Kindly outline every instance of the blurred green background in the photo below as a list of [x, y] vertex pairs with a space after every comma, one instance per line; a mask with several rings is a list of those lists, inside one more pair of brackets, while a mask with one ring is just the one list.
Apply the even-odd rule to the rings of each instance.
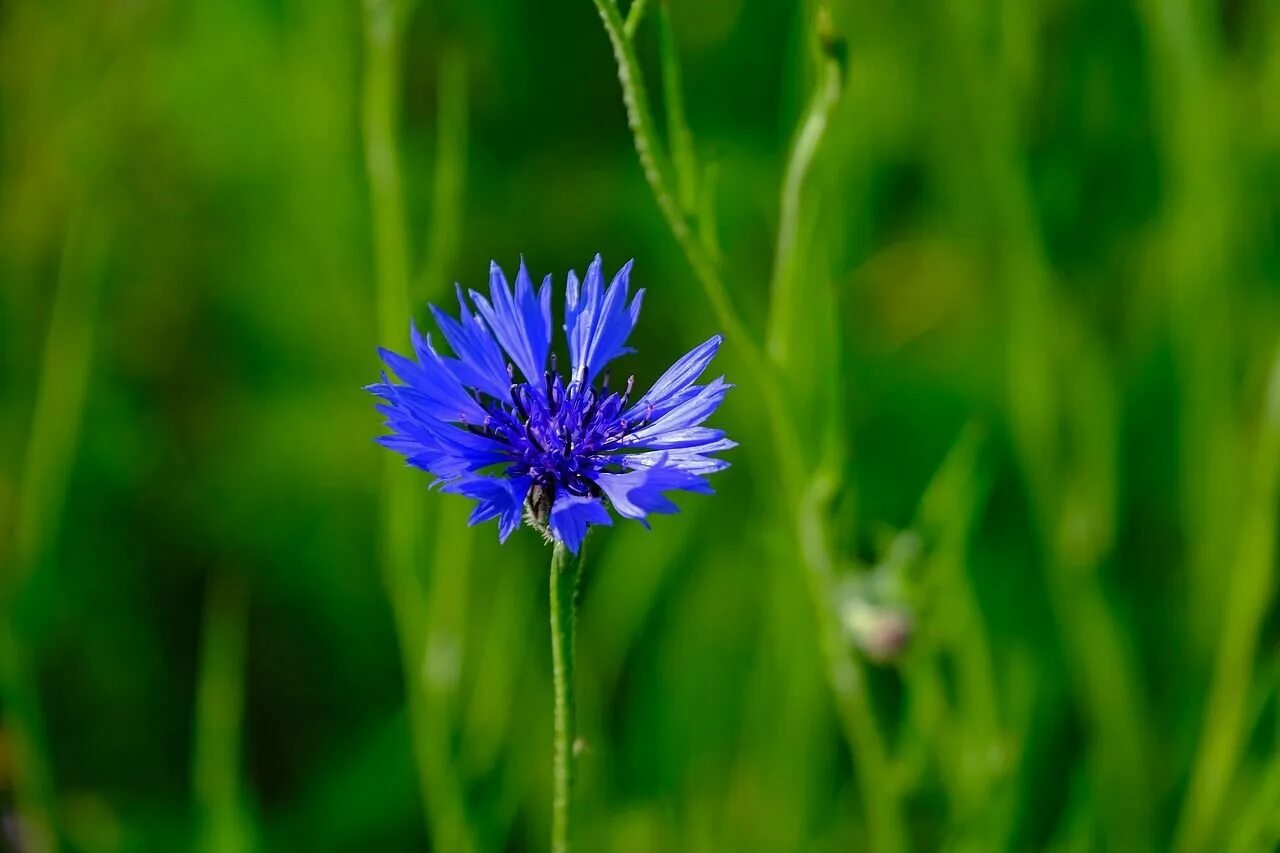
[[[732, 339], [716, 364], [737, 386], [714, 421], [741, 442], [713, 497], [689, 496], [650, 533], [630, 522], [593, 534], [579, 620], [580, 850], [1280, 850], [1280, 626], [1275, 593], [1280, 378], [1280, 5], [1262, 0], [832, 2], [826, 35], [846, 40], [842, 92], [817, 44], [813, 3], [653, 0], [633, 36], [687, 221], [757, 343], [777, 315], [770, 282], [793, 281], [793, 357], [776, 368], [816, 490], [802, 505], [781, 485], [759, 364]], [[488, 260], [562, 277], [601, 251], [610, 270], [631, 257], [648, 298], [626, 371], [644, 386], [691, 346], [722, 329], [638, 164], [609, 42], [593, 2], [356, 3], [298, 0], [0, 2], [0, 847], [85, 850], [544, 850], [552, 741], [545, 547], [526, 529], [500, 549], [493, 525], [465, 530], [466, 501], [434, 492], [375, 445], [376, 345], [406, 350], [408, 318], [486, 280]], [[775, 272], [782, 190], [798, 126], [816, 109], [828, 119], [793, 199], [794, 250]], [[691, 137], [669, 115], [678, 91]], [[834, 683], [853, 715], [835, 713]]]

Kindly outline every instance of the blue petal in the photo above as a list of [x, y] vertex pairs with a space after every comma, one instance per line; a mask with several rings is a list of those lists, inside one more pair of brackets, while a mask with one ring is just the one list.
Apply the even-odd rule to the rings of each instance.
[[517, 278], [516, 294], [514, 298], [503, 273], [497, 263], [491, 263], [490, 276], [490, 301], [475, 291], [470, 293], [472, 299], [512, 361], [536, 390], [542, 375], [548, 352], [550, 339], [550, 328], [538, 299], [534, 295], [523, 260]]
[[600, 294], [600, 275], [601, 259], [598, 254], [587, 269], [585, 280], [581, 285], [574, 270], [569, 271], [566, 278], [566, 294], [565, 317], [563, 328], [566, 334], [570, 357], [571, 365], [575, 367], [581, 363], [581, 355], [585, 350], [586, 342], [589, 337], [592, 320], [598, 309]]
[[703, 493], [711, 493], [711, 487], [703, 478], [682, 469], [661, 462], [653, 467], [640, 469], [621, 474], [603, 473], [596, 475], [596, 482], [608, 497], [614, 509], [622, 516], [644, 521], [646, 515], [653, 513], [674, 513], [678, 511], [676, 505], [663, 495], [663, 491], [682, 490]]
[[627, 453], [642, 449], [656, 450], [661, 449], [673, 450], [690, 448], [722, 440], [725, 434], [722, 430], [699, 426], [666, 432], [661, 432], [642, 441], [631, 444], [622, 448], [620, 452]]
[[430, 416], [447, 420], [472, 420], [476, 423], [481, 423], [487, 414], [466, 391], [456, 372], [458, 361], [439, 356], [432, 348], [429, 337], [424, 342], [415, 326], [411, 326], [411, 335], [418, 358], [416, 362], [382, 347], [378, 351], [382, 359], [407, 385], [395, 386], [386, 381], [381, 385], [369, 386], [370, 391], [389, 400], [389, 389], [412, 389], [417, 404]]
[[722, 336], [715, 335], [692, 350], [673, 364], [623, 417], [633, 421], [648, 411], [660, 415], [686, 400], [685, 396], [715, 356], [723, 340]]
[[450, 346], [458, 357], [459, 366], [458, 375], [465, 383], [505, 402], [510, 402], [510, 383], [501, 349], [482, 319], [470, 312], [459, 285], [457, 294], [460, 310], [460, 320], [455, 320], [432, 304], [430, 309], [438, 325]]
[[628, 454], [617, 458], [620, 463], [629, 469], [650, 468], [659, 465], [666, 465], [699, 475], [712, 474], [730, 466], [728, 461], [710, 456], [709, 454], [730, 449], [737, 446], [736, 442], [723, 438], [675, 450], [655, 450], [647, 452]]
[[584, 281], [580, 287], [575, 273], [571, 271], [567, 280], [564, 330], [568, 339], [573, 372], [572, 379], [588, 385], [608, 362], [627, 351], [626, 342], [638, 318], [643, 295], [641, 289], [628, 306], [629, 280], [632, 262], [628, 261], [616, 274], [607, 291], [602, 293], [601, 257], [597, 255], [589, 267]]
[[466, 391], [458, 378], [461, 362], [437, 355], [428, 339], [424, 340], [415, 327], [410, 330], [418, 362], [384, 349], [381, 356], [408, 384], [394, 384], [383, 374], [383, 382], [367, 388], [386, 402], [375, 407], [384, 416], [391, 435], [379, 439], [384, 445], [406, 457], [409, 463], [446, 480], [509, 458], [508, 448], [492, 439], [455, 426], [455, 422], [482, 423], [487, 414]]
[[578, 553], [582, 542], [586, 535], [588, 524], [611, 526], [612, 520], [602, 503], [596, 498], [575, 496], [563, 491], [556, 498], [550, 513], [549, 525], [555, 539], [563, 543], [574, 554]]
[[423, 419], [408, 415], [393, 407], [382, 407], [382, 411], [387, 417], [386, 424], [393, 434], [379, 438], [379, 442], [407, 457], [409, 464], [423, 469], [443, 479], [450, 479], [466, 472], [480, 469], [499, 462], [509, 461], [507, 448], [489, 439], [432, 419]]
[[553, 291], [552, 284], [552, 277], [549, 273], [544, 279], [538, 294], [538, 301], [544, 327], [546, 331], [548, 342], [552, 339], [552, 310], [551, 303]]
[[545, 278], [541, 289], [547, 293], [546, 307], [548, 311], [544, 313], [541, 295], [536, 295], [525, 263], [522, 256], [517, 274], [514, 301], [511, 307], [518, 312], [521, 326], [525, 333], [525, 338], [537, 369], [541, 369], [545, 364], [551, 340], [552, 330], [549, 314], [549, 295], [550, 275]]
[[700, 388], [696, 394], [668, 411], [632, 434], [631, 438], [635, 444], [647, 444], [665, 434], [696, 426], [708, 418], [720, 404], [731, 385], [724, 382], [722, 376], [709, 384]]
[[525, 498], [532, 483], [529, 477], [501, 477], [471, 476], [456, 480], [445, 485], [442, 491], [468, 496], [478, 502], [469, 519], [469, 524], [473, 526], [496, 517], [499, 521], [499, 540], [503, 543], [520, 524]]

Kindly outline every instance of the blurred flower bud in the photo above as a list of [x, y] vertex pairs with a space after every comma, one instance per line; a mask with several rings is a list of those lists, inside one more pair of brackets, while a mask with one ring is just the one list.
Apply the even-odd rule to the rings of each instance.
[[874, 605], [862, 598], [851, 597], [844, 604], [840, 613], [843, 626], [854, 644], [873, 662], [881, 664], [891, 663], [900, 657], [912, 637], [915, 623], [910, 612], [904, 607], [889, 605]]

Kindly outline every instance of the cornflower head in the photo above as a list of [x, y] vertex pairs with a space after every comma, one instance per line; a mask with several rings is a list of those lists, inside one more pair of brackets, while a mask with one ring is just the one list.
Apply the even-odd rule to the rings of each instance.
[[678, 490], [711, 493], [705, 476], [729, 465], [712, 454], [737, 446], [719, 430], [703, 426], [731, 386], [721, 377], [702, 385], [696, 384], [723, 341], [715, 335], [676, 361], [643, 395], [633, 401], [634, 375], [619, 387], [612, 384], [608, 363], [630, 351], [626, 342], [638, 319], [644, 290], [629, 295], [630, 262], [624, 265], [605, 288], [598, 254], [580, 282], [574, 271], [568, 272], [562, 328], [568, 341], [569, 371], [562, 372], [552, 345], [552, 288], [549, 274], [536, 292], [522, 260], [513, 290], [496, 262], [490, 265], [490, 296], [458, 288], [459, 315], [456, 319], [432, 305], [431, 312], [454, 356], [443, 355], [411, 324], [412, 359], [384, 349], [379, 354], [401, 383], [393, 383], [384, 372], [381, 382], [367, 388], [383, 401], [377, 406], [390, 432], [378, 441], [436, 477], [443, 490], [476, 500], [470, 524], [498, 518], [501, 542], [524, 520], [576, 554], [590, 525], [611, 525], [608, 505], [620, 515], [647, 524], [646, 515], [678, 511], [665, 493]]

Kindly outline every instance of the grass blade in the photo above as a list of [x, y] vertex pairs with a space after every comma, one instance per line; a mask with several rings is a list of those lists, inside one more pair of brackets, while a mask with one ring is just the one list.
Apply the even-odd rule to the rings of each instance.
[[686, 216], [694, 215], [697, 205], [697, 185], [698, 171], [692, 134], [688, 125], [683, 102], [682, 79], [678, 53], [668, 5], [664, 0], [658, 5], [659, 37], [659, 47], [669, 148], [675, 173], [677, 198]]
[[819, 20], [819, 28], [824, 47], [819, 82], [806, 108], [789, 155], [780, 193], [779, 220], [775, 251], [767, 344], [768, 354], [779, 364], [786, 364], [794, 331], [797, 297], [794, 291], [800, 228], [802, 195], [805, 182], [843, 88], [845, 49], [842, 42], [826, 33], [831, 26], [823, 14]]
[[243, 580], [228, 572], [215, 572], [208, 578], [196, 698], [193, 765], [193, 787], [197, 809], [200, 815], [200, 848], [207, 853], [230, 853], [249, 849], [251, 832], [240, 775], [240, 758], [243, 740], [243, 728], [249, 593]]
[[1237, 541], [1234, 566], [1226, 585], [1225, 602], [1230, 618], [1223, 621], [1216, 662], [1190, 787], [1176, 838], [1176, 849], [1183, 851], [1201, 850], [1216, 834], [1246, 735], [1247, 708], [1257, 645], [1276, 584], [1275, 549], [1277, 498], [1280, 493], [1280, 351], [1276, 352], [1269, 377], [1249, 485]]
[[23, 588], [54, 548], [83, 411], [92, 361], [98, 301], [104, 271], [106, 246], [103, 234], [86, 215], [78, 213], [71, 224], [64, 245], [41, 368], [19, 496], [12, 557], [0, 570], [0, 706], [16, 750], [15, 789], [24, 831], [33, 849], [58, 849], [53, 778], [34, 666], [19, 614]]
[[[401, 651], [413, 743], [428, 834], [438, 849], [472, 850], [462, 793], [444, 745], [449, 739], [447, 723], [436, 714], [422, 677], [427, 632], [426, 594], [418, 571], [426, 564], [426, 545], [424, 541], [425, 490], [414, 473], [392, 454], [384, 454], [381, 554], [385, 582], [392, 607]], [[397, 142], [400, 51], [406, 8], [390, 0], [366, 0], [364, 5], [365, 43], [363, 134], [372, 212], [379, 340], [388, 342], [403, 339], [410, 314], [409, 287], [409, 259]]]

